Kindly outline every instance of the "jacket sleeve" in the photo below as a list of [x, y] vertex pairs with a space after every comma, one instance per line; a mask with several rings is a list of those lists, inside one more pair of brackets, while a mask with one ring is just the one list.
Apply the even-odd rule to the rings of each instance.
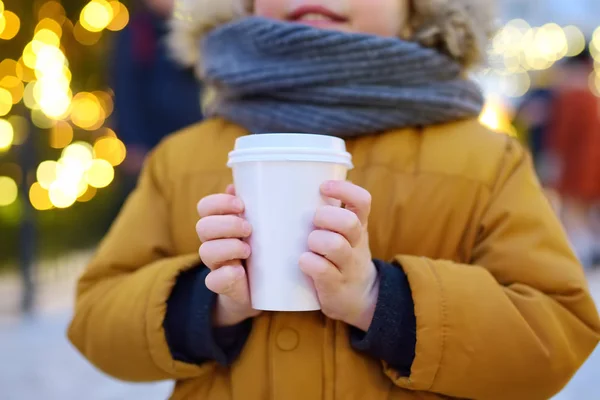
[[371, 324], [366, 332], [354, 327], [349, 327], [351, 344], [354, 349], [372, 357], [386, 362], [388, 366], [393, 368], [403, 376], [410, 376], [410, 371], [415, 358], [416, 340], [416, 322], [414, 310], [414, 305], [410, 288], [406, 275], [399, 265], [384, 262], [374, 258], [374, 263], [378, 271], [379, 277], [379, 292], [375, 310]]
[[169, 215], [166, 180], [160, 178], [167, 173], [156, 153], [149, 157], [144, 167], [137, 187], [131, 195], [98, 250], [94, 258], [81, 277], [77, 287], [75, 311], [68, 332], [68, 337], [75, 347], [97, 368], [116, 378], [129, 381], [149, 381], [171, 379], [197, 378], [210, 373], [216, 364], [211, 362], [200, 365], [189, 364], [174, 360], [166, 340], [163, 326], [167, 301], [180, 273], [200, 264], [198, 253], [176, 256], [170, 235]]
[[452, 397], [476, 399], [547, 399], [562, 389], [594, 349], [600, 338], [600, 324], [597, 311], [588, 290], [583, 271], [571, 250], [558, 220], [543, 195], [528, 158], [522, 148], [511, 141], [507, 148], [496, 182], [492, 185], [478, 228], [470, 265], [415, 256], [399, 255], [394, 259], [404, 269], [410, 284], [415, 307], [417, 337], [416, 354], [409, 377], [402, 377], [401, 373], [384, 362], [385, 371], [395, 384], [405, 389], [430, 391]]
[[212, 321], [212, 311], [217, 300], [218, 296], [207, 288], [205, 282], [210, 270], [203, 266], [184, 271], [179, 277], [167, 302], [167, 310], [163, 326], [165, 330], [165, 334], [171, 353], [176, 360], [194, 364], [202, 364], [208, 361], [216, 361], [222, 366], [227, 367], [233, 364], [241, 353], [250, 334], [252, 325], [252, 319], [248, 319], [234, 326], [222, 327], [214, 327]]

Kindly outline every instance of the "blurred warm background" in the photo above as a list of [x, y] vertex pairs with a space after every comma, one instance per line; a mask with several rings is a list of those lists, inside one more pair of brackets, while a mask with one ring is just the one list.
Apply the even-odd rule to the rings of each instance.
[[28, 291], [16, 297], [3, 296], [1, 309], [9, 311], [16, 299], [26, 311], [33, 306], [32, 287], [41, 262], [55, 259], [73, 251], [92, 247], [108, 226], [120, 200], [117, 190], [119, 175], [114, 169], [126, 159], [126, 148], [109, 123], [114, 110], [114, 94], [108, 86], [106, 62], [110, 47], [109, 32], [117, 32], [125, 28], [130, 20], [129, 9], [119, 1], [83, 3], [79, 1], [15, 1], [0, 2], [0, 233], [0, 273], [9, 274], [20, 271]]
[[[166, 21], [175, 0], [0, 0], [0, 399], [165, 399], [171, 384], [133, 385], [116, 382], [91, 368], [67, 343], [64, 333], [72, 305], [74, 281], [107, 229], [133, 185], [145, 154], [168, 133], [201, 119], [199, 100], [201, 89], [190, 70], [182, 70], [170, 58], [162, 40], [167, 30]], [[600, 305], [600, 274], [594, 266], [600, 263], [600, 26], [600, 0], [501, 0], [501, 27], [490, 45], [488, 65], [472, 74], [484, 89], [488, 102], [479, 120], [500, 134], [514, 135], [530, 149], [541, 181], [589, 275], [592, 290]], [[594, 400], [600, 398], [600, 355], [597, 351], [558, 399]]]

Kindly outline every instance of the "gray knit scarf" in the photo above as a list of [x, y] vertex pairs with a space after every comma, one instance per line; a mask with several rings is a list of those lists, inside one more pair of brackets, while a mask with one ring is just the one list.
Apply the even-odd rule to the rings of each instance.
[[202, 67], [206, 84], [213, 89], [215, 95], [206, 111], [209, 116], [221, 116], [244, 127], [253, 133], [279, 132], [316, 133], [347, 137], [376, 133], [394, 128], [413, 127], [447, 122], [477, 116], [482, 109], [483, 97], [477, 85], [461, 76], [461, 67], [447, 56], [412, 42], [363, 34], [353, 34], [317, 29], [308, 26], [255, 17], [250, 17], [223, 25], [207, 35], [201, 45]]

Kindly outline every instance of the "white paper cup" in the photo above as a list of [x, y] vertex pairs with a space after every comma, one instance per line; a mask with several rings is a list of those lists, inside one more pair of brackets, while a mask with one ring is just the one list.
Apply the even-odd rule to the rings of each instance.
[[234, 182], [237, 194], [246, 205], [245, 218], [252, 224], [253, 232], [248, 241], [253, 251], [247, 265], [253, 309], [269, 311], [304, 311], [319, 310], [320, 306], [312, 281], [300, 271], [298, 262], [301, 254], [307, 251], [308, 236], [313, 229], [313, 219], [316, 209], [321, 205], [332, 204], [332, 200], [320, 195], [320, 185], [326, 180], [345, 180], [348, 170], [352, 168], [351, 156], [346, 150], [344, 141], [339, 138], [321, 135], [297, 134], [259, 134], [237, 138], [234, 150], [230, 153], [228, 165], [233, 171]]

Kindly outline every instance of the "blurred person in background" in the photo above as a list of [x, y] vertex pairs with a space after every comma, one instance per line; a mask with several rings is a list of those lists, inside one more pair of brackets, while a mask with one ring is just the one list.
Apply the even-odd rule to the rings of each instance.
[[600, 99], [590, 90], [589, 83], [590, 76], [594, 71], [593, 59], [588, 50], [575, 57], [569, 58], [558, 68], [556, 91], [550, 107], [550, 118], [545, 146], [546, 161], [556, 172], [552, 183], [562, 198], [562, 219], [576, 252], [584, 265], [590, 267], [596, 262], [600, 253], [600, 230], [597, 225], [594, 211], [600, 203]]
[[115, 111], [117, 132], [127, 147], [127, 157], [123, 165], [125, 172], [135, 178], [141, 167], [145, 155], [166, 135], [201, 120], [202, 116], [200, 105], [201, 88], [192, 68], [184, 68], [171, 58], [165, 42], [169, 20], [173, 10], [175, 0], [141, 0], [138, 6], [138, 10], [132, 17], [131, 22], [117, 37], [112, 68], [113, 87], [115, 92]]
[[529, 150], [537, 172], [544, 186], [552, 180], [545, 168], [546, 138], [547, 138], [550, 122], [550, 111], [554, 92], [552, 87], [534, 87], [524, 97], [518, 107], [514, 117], [513, 123], [518, 132], [519, 137]]
[[518, 106], [512, 122], [518, 133], [518, 138], [529, 150], [537, 174], [544, 191], [554, 210], [560, 215], [562, 202], [560, 196], [553, 186], [558, 172], [556, 165], [548, 156], [547, 146], [550, 124], [551, 108], [555, 92], [556, 72], [554, 67], [533, 75], [532, 88], [526, 94]]

